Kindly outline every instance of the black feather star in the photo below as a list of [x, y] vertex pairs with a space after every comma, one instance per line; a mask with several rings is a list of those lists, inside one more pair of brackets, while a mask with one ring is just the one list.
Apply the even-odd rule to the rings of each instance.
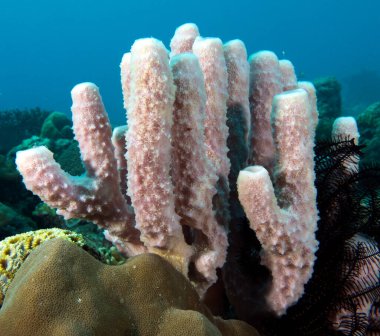
[[318, 143], [315, 149], [316, 157], [316, 185], [318, 192], [318, 206], [320, 218], [318, 225], [317, 238], [320, 243], [312, 278], [306, 286], [304, 295], [296, 305], [290, 308], [280, 324], [297, 335], [350, 335], [361, 336], [379, 333], [380, 316], [379, 312], [380, 290], [379, 278], [380, 264], [379, 244], [380, 240], [380, 166], [359, 166], [363, 146], [356, 145], [354, 139], [343, 139], [339, 138]]
[[231, 226], [228, 260], [225, 266], [225, 283], [231, 305], [236, 317], [254, 325], [263, 336], [297, 335], [301, 336], [380, 335], [380, 287], [379, 282], [380, 260], [380, 166], [374, 164], [370, 166], [359, 165], [363, 146], [357, 145], [354, 139], [338, 138], [319, 142], [315, 148], [315, 161], [317, 200], [320, 217], [316, 234], [319, 244], [312, 277], [305, 287], [305, 293], [295, 305], [289, 308], [285, 316], [278, 318], [266, 310], [264, 297], [271, 280], [271, 274], [260, 263], [260, 244], [244, 219]]

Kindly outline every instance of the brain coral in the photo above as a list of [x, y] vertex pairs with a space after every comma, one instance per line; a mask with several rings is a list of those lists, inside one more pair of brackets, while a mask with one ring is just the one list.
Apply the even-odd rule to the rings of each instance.
[[0, 242], [0, 307], [3, 301], [4, 296], [16, 272], [33, 249], [40, 245], [44, 241], [59, 237], [70, 241], [82, 246], [85, 244], [83, 237], [78, 234], [68, 230], [64, 230], [56, 228], [45, 229], [18, 234], [7, 238]]
[[103, 264], [75, 245], [61, 239], [55, 239], [46, 242], [33, 252], [20, 268], [8, 290], [0, 315], [0, 324], [3, 330], [7, 330], [7, 336], [26, 335], [32, 336], [43, 335], [65, 336], [110, 335], [168, 336], [172, 335], [203, 336], [252, 336], [259, 335], [255, 329], [243, 322], [231, 320], [226, 321], [213, 317], [206, 307], [201, 303], [195, 290], [188, 280], [161, 257], [151, 254], [144, 254], [131, 258], [124, 265], [112, 266]]

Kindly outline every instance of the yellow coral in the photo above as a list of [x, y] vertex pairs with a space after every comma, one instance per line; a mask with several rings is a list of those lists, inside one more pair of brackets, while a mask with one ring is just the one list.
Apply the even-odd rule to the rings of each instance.
[[30, 253], [43, 242], [55, 238], [62, 238], [72, 242], [82, 247], [85, 243], [83, 236], [74, 232], [68, 230], [64, 230], [56, 228], [50, 229], [43, 229], [35, 231], [31, 231], [13, 236], [7, 238], [0, 242], [0, 306], [2, 305], [5, 294], [15, 274]]

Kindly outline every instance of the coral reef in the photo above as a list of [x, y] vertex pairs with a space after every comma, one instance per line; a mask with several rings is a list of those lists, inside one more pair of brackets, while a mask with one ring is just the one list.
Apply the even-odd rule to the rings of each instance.
[[316, 132], [316, 140], [318, 141], [330, 138], [333, 123], [335, 119], [341, 116], [342, 110], [341, 85], [335, 77], [325, 77], [315, 80], [313, 83], [315, 86], [317, 94], [317, 103], [319, 116], [319, 120]]
[[55, 228], [51, 229], [45, 229], [23, 233], [9, 237], [0, 242], [0, 305], [2, 304], [6, 292], [16, 273], [30, 253], [37, 247], [45, 241], [59, 237], [72, 242], [80, 246], [84, 246], [84, 240], [82, 236], [68, 230], [63, 230]]
[[[243, 42], [235, 41], [223, 45], [219, 38], [199, 38], [195, 25], [186, 25], [176, 30], [172, 44], [176, 46], [169, 63], [168, 53], [163, 44], [153, 38], [137, 40], [128, 54], [123, 57], [121, 67], [124, 104], [127, 109], [128, 127], [126, 134], [126, 150], [127, 176], [120, 176], [119, 169], [126, 164], [117, 161], [111, 141], [111, 128], [97, 87], [90, 83], [79, 84], [72, 90], [74, 131], [86, 170], [86, 175], [79, 177], [69, 176], [53, 158], [53, 154], [46, 147], [38, 147], [17, 153], [16, 163], [27, 187], [67, 218], [85, 218], [107, 229], [107, 237], [126, 254], [132, 256], [147, 251], [156, 253], [168, 259], [192, 281], [201, 295], [217, 280], [216, 270], [222, 267], [226, 259], [230, 188], [229, 173], [227, 114], [237, 108], [246, 126], [241, 135], [248, 147], [252, 127], [253, 136], [251, 161], [265, 167], [280, 189], [279, 206], [287, 209], [286, 221], [291, 221], [300, 250], [294, 254], [290, 253], [293, 242], [287, 232], [288, 244], [280, 241], [265, 244], [266, 237], [262, 236], [263, 255], [271, 255], [271, 246], [283, 254], [284, 258], [263, 261], [273, 273], [273, 290], [269, 300], [271, 308], [280, 315], [302, 295], [304, 286], [311, 274], [317, 244], [313, 237], [316, 226], [316, 198], [313, 186], [313, 155], [312, 148], [316, 118], [315, 98], [311, 84], [297, 83], [293, 67], [289, 61], [279, 61], [271, 52], [263, 52], [251, 57], [251, 88], [249, 92], [249, 67]], [[274, 141], [271, 135], [270, 115], [273, 96], [275, 100], [278, 135]], [[264, 188], [271, 188], [272, 183], [268, 175], [265, 184], [258, 185], [258, 198], [268, 196]], [[285, 277], [293, 287], [287, 299], [280, 298]], [[256, 205], [245, 197], [243, 204], [249, 215]], [[284, 237], [283, 222], [271, 230]], [[304, 122], [292, 127], [294, 114]], [[177, 50], [188, 51], [192, 40], [192, 53], [176, 54]], [[121, 192], [126, 187], [132, 206]], [[264, 222], [251, 226], [259, 233]], [[248, 93], [251, 97], [251, 117], [248, 112]], [[275, 165], [275, 153], [280, 153], [279, 165]], [[292, 156], [293, 144], [300, 144]], [[250, 184], [246, 178], [242, 184]], [[304, 121], [310, 119], [310, 125]]]
[[259, 335], [254, 328], [243, 322], [230, 320], [226, 321], [213, 317], [209, 311], [201, 302], [193, 286], [165, 260], [153, 254], [144, 254], [130, 259], [122, 266], [108, 266], [101, 263], [73, 244], [61, 239], [55, 239], [46, 242], [33, 252], [20, 269], [10, 287], [0, 313], [0, 326], [7, 331], [7, 336], [30, 335], [78, 336], [91, 334], [96, 335], [110, 334], [114, 336], [123, 335], [160, 336], [178, 335], [211, 336], [252, 336]]
[[30, 231], [36, 229], [37, 227], [36, 223], [32, 219], [17, 212], [10, 207], [0, 202], [0, 239], [2, 239], [16, 231], [23, 231], [25, 230]]
[[[26, 323], [32, 318], [41, 321], [39, 333], [80, 334], [86, 329], [99, 334], [111, 327], [115, 334], [132, 333], [170, 335], [176, 332], [192, 335], [241, 335], [256, 333], [243, 323], [216, 320], [205, 307], [204, 302], [223, 317], [242, 319], [255, 326], [264, 335], [354, 335], [375, 334], [379, 328], [379, 312], [380, 170], [377, 166], [360, 163], [364, 146], [359, 145], [359, 133], [354, 118], [337, 118], [341, 112], [340, 85], [334, 78], [316, 81], [317, 92], [311, 83], [298, 81], [292, 63], [287, 60], [280, 60], [271, 51], [259, 51], [248, 58], [243, 41], [236, 40], [223, 44], [219, 38], [201, 38], [196, 24], [186, 24], [176, 29], [169, 52], [161, 42], [153, 38], [137, 40], [121, 60], [121, 82], [128, 124], [112, 130], [98, 88], [92, 83], [80, 83], [72, 89], [73, 128], [76, 141], [72, 141], [69, 121], [61, 114], [53, 113], [44, 122], [42, 137], [33, 137], [13, 149], [4, 158], [3, 179], [14, 183], [14, 167], [9, 163], [16, 154], [16, 164], [26, 186], [46, 203], [28, 205], [28, 211], [39, 226], [53, 224], [82, 232], [91, 242], [90, 251], [107, 264], [121, 264], [124, 260], [115, 253], [115, 247], [130, 258], [125, 265], [113, 268], [99, 263], [83, 252], [58, 240], [48, 242], [30, 256], [17, 273], [0, 312], [1, 323], [10, 314], [19, 314]], [[373, 105], [360, 119], [361, 139], [375, 137], [372, 126], [377, 124], [377, 105]], [[52, 277], [63, 282], [52, 281], [39, 316], [31, 316], [28, 307], [33, 306]], [[6, 320], [7, 326], [15, 335], [27, 326]], [[315, 130], [318, 122], [317, 104], [323, 119], [318, 130], [320, 141], [314, 149]], [[20, 299], [31, 285], [35, 290], [22, 308]], [[104, 245], [98, 234], [103, 231], [114, 248]], [[59, 249], [68, 255], [59, 257], [59, 265], [53, 265]], [[158, 324], [146, 323], [146, 316], [160, 320]], [[95, 290], [94, 273], [102, 275]], [[51, 313], [51, 319], [44, 319], [44, 309]], [[41, 257], [50, 259], [42, 265]]]
[[40, 135], [42, 138], [57, 139], [61, 139], [65, 138], [72, 139], [73, 137], [71, 126], [71, 122], [64, 113], [58, 112], [53, 112], [45, 119], [42, 125]]
[[380, 102], [376, 102], [367, 107], [364, 111], [359, 114], [357, 118], [358, 125], [361, 136], [361, 142], [364, 146], [363, 151], [365, 155], [361, 163], [365, 165], [375, 163], [380, 163], [380, 151], [378, 150], [380, 143]]

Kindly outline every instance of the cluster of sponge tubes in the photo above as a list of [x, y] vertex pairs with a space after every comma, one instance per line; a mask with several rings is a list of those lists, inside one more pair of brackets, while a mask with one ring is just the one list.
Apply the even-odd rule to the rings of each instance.
[[[106, 237], [127, 255], [131, 256], [146, 252], [159, 254], [168, 260], [190, 279], [201, 295], [217, 280], [216, 269], [222, 267], [226, 258], [228, 243], [228, 198], [235, 185], [228, 185], [231, 164], [227, 154], [244, 147], [247, 154], [237, 180], [237, 191], [240, 202], [262, 246], [262, 263], [271, 270], [273, 278], [272, 288], [268, 295], [268, 305], [280, 316], [302, 296], [305, 284], [311, 277], [318, 243], [315, 238], [318, 216], [317, 212], [313, 152], [315, 127], [317, 123], [316, 97], [313, 84], [297, 81], [292, 64], [286, 60], [279, 61], [273, 52], [263, 51], [254, 54], [248, 58], [244, 43], [237, 39], [224, 44], [217, 38], [201, 38], [195, 24], [186, 24], [176, 29], [169, 53], [161, 42], [152, 38], [137, 40], [122, 60], [121, 67], [122, 85], [128, 125], [112, 130], [97, 87], [90, 83], [78, 84], [72, 91], [73, 128], [86, 170], [85, 176], [74, 177], [63, 171], [46, 147], [38, 147], [17, 153], [16, 163], [27, 187], [66, 218], [81, 218], [90, 220], [106, 230]], [[227, 147], [227, 137], [235, 132], [227, 127], [227, 112], [239, 114], [240, 140]]]

